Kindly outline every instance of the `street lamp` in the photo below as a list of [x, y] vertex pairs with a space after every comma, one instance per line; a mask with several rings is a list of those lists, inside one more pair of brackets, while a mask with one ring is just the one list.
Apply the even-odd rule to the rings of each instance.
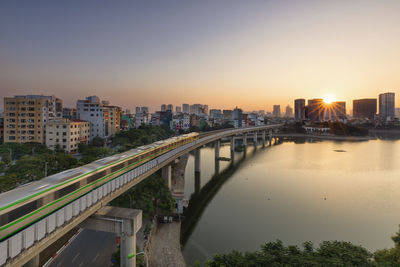
[[46, 160], [45, 165], [45, 177], [47, 177], [47, 169], [48, 163]]
[[140, 252], [136, 254], [136, 255], [132, 253], [128, 255], [128, 258], [136, 257], [137, 256], [143, 254], [145, 258], [146, 262], [146, 267], [150, 266], [148, 264], [148, 258], [145, 252], [143, 251]]

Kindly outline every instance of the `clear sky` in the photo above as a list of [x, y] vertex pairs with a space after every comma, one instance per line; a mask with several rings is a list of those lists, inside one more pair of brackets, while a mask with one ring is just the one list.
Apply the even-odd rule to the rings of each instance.
[[135, 1], [131, 0], [111, 1], [92, 0], [82, 1], [36, 1], [2, 0], [0, 6], [0, 97], [17, 94], [54, 94], [64, 100], [64, 106], [75, 106], [76, 99], [95, 94], [113, 104], [132, 109], [137, 105], [147, 105], [153, 110], [163, 103], [207, 103], [210, 107], [229, 108], [240, 106], [246, 110], [271, 109], [273, 104], [292, 105], [295, 98], [310, 98], [334, 95], [337, 100], [346, 100], [350, 110], [352, 98], [376, 97], [381, 92], [392, 91], [396, 93], [396, 107], [400, 102], [400, 1], [375, 1], [362, 0], [326, 1], [243, 0], [181, 1]]

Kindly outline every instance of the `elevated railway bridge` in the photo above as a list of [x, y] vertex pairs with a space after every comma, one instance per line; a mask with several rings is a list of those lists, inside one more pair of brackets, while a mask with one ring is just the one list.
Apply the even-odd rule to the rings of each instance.
[[[162, 169], [162, 175], [167, 181], [178, 204], [178, 210], [182, 209], [183, 190], [182, 185], [173, 174], [171, 168], [177, 159], [194, 150], [195, 160], [195, 172], [200, 172], [200, 147], [215, 141], [215, 157], [219, 157], [220, 140], [230, 138], [232, 157], [235, 146], [235, 138], [242, 138], [245, 146], [250, 135], [253, 140], [262, 140], [264, 146], [267, 141], [271, 144], [272, 137], [283, 124], [276, 124], [245, 128], [220, 130], [203, 133], [192, 133], [156, 142], [152, 144], [133, 149], [123, 153], [98, 160], [84, 166], [62, 172], [22, 186], [4, 193], [0, 194], [0, 266], [21, 266], [25, 264], [32, 266], [38, 265], [38, 254], [69, 231], [76, 227], [89, 227], [88, 222], [96, 223], [100, 218], [108, 223], [105, 227], [117, 231], [124, 236], [121, 246], [121, 259], [124, 266], [135, 266], [135, 235], [141, 224], [141, 219], [135, 218], [141, 214], [122, 210], [114, 211], [107, 204], [152, 174]], [[130, 230], [123, 227], [122, 222], [130, 226]]]

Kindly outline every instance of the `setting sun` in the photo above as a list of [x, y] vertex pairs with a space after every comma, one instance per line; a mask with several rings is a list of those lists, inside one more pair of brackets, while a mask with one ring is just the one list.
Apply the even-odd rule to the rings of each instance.
[[325, 95], [327, 96], [323, 97], [323, 100], [325, 104], [330, 104], [335, 101], [335, 97], [331, 95]]

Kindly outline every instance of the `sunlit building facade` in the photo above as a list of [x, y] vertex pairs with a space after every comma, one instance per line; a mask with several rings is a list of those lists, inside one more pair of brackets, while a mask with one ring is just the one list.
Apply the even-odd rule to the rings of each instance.
[[374, 119], [376, 115], [377, 111], [377, 99], [359, 99], [357, 100], [353, 100], [353, 116], [354, 118], [363, 119]]

